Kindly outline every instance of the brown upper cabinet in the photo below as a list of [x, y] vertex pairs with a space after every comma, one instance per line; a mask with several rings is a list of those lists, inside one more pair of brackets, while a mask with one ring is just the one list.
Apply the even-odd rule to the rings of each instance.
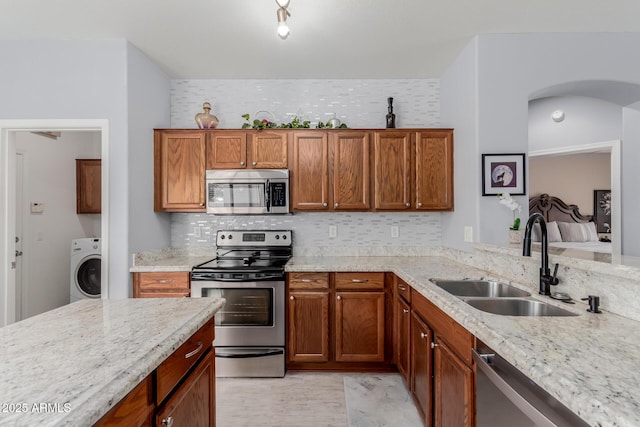
[[78, 214], [97, 214], [101, 213], [101, 159], [76, 159], [76, 210]]
[[247, 168], [266, 169], [286, 169], [288, 165], [287, 153], [288, 147], [288, 132], [282, 131], [269, 131], [265, 130], [248, 132], [231, 130], [229, 131], [221, 131], [207, 132], [206, 149], [206, 169], [243, 169]]
[[355, 210], [366, 211], [370, 209], [370, 175], [369, 171], [370, 131], [338, 131], [292, 132], [293, 150], [291, 169], [291, 206], [294, 211], [316, 210], [327, 211]]
[[154, 179], [155, 183], [154, 206], [154, 211], [179, 212], [205, 212], [205, 133], [197, 130], [156, 130], [154, 134]]
[[379, 210], [411, 210], [440, 211], [453, 210], [453, 131], [449, 129], [435, 129], [433, 130], [407, 131], [378, 131], [374, 133], [374, 209]]

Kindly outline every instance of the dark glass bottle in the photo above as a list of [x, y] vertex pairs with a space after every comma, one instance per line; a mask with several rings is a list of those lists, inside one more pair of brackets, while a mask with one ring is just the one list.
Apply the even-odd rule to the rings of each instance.
[[386, 116], [386, 128], [395, 128], [395, 115], [393, 112], [393, 99], [394, 98], [390, 97], [386, 100], [388, 101], [388, 113]]

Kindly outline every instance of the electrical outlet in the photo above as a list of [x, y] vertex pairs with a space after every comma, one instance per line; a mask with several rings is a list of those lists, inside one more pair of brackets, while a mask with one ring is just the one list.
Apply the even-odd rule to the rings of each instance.
[[465, 226], [464, 229], [464, 241], [467, 242], [473, 242], [473, 230], [471, 226]]
[[193, 233], [196, 238], [200, 238], [201, 236], [201, 227], [199, 226], [195, 226], [193, 230]]
[[391, 226], [391, 237], [394, 238], [398, 238], [399, 236], [399, 227], [397, 226]]
[[335, 238], [336, 236], [337, 238], [337, 226], [333, 225], [330, 225], [329, 228], [329, 237]]

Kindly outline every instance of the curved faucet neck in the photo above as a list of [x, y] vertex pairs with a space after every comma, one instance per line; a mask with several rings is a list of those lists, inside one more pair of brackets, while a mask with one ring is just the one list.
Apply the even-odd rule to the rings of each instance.
[[531, 256], [531, 236], [534, 224], [538, 221], [540, 223], [541, 239], [541, 250], [542, 270], [548, 275], [548, 236], [546, 222], [543, 216], [539, 213], [533, 213], [529, 218], [526, 224], [523, 242], [523, 256]]

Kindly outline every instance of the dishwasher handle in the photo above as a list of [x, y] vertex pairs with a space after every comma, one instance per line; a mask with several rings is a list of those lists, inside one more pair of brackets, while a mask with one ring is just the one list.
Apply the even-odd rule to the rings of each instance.
[[536, 426], [545, 427], [556, 427], [558, 426], [546, 417], [546, 416], [530, 403], [515, 389], [493, 369], [492, 365], [495, 357], [499, 357], [493, 353], [487, 354], [480, 354], [477, 349], [473, 349], [473, 358], [477, 366], [496, 387], [517, 407], [534, 422]]

